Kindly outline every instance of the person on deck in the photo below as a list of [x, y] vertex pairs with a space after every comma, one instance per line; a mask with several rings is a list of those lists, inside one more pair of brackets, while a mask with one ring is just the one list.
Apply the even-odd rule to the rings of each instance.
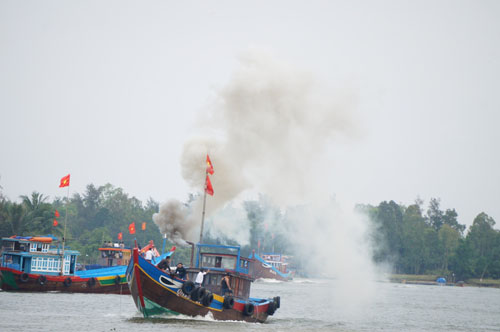
[[177, 265], [177, 267], [175, 273], [178, 278], [185, 280], [189, 280], [189, 278], [187, 276], [187, 272], [185, 268], [184, 267], [182, 262], [179, 262]]
[[170, 274], [172, 273], [170, 266], [170, 257], [166, 257], [158, 263], [157, 267], [162, 270]]
[[146, 252], [145, 257], [145, 258], [150, 264], [152, 260], [154, 255], [153, 248], [151, 248]]
[[230, 275], [228, 272], [221, 280], [221, 296], [225, 296], [226, 293], [234, 294], [230, 286]]
[[201, 287], [202, 283], [203, 285], [204, 276], [211, 270], [204, 271], [204, 268], [201, 268], [196, 277], [195, 281], [195, 285]]

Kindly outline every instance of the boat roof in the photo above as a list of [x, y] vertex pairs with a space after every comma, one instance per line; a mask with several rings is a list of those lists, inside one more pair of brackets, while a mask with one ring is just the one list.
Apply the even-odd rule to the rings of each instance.
[[16, 235], [6, 238], [2, 238], [3, 241], [7, 241], [16, 242], [21, 241], [32, 242], [36, 242], [51, 243], [58, 240], [57, 237], [51, 235], [41, 236], [14, 236]]

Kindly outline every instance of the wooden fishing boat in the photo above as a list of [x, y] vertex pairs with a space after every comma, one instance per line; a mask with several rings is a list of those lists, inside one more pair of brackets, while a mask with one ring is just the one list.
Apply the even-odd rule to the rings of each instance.
[[2, 246], [0, 270], [0, 287], [6, 291], [23, 291], [42, 292], [53, 291], [81, 293], [99, 293], [130, 294], [125, 277], [126, 265], [101, 268], [85, 271], [76, 271], [77, 259], [79, 252], [74, 250], [61, 250], [56, 237], [26, 237], [14, 236], [9, 238], [2, 238]]
[[[139, 311], [146, 317], [162, 313], [181, 314], [192, 316], [210, 316], [217, 320], [239, 320], [251, 322], [265, 322], [268, 316], [273, 314], [280, 306], [280, 296], [269, 299], [250, 298], [250, 287], [253, 279], [249, 272], [251, 260], [240, 255], [240, 247], [230, 246], [193, 244], [192, 251], [191, 267], [187, 268], [189, 280], [183, 280], [169, 274], [150, 263], [140, 256], [137, 247], [133, 251], [132, 260], [127, 269], [127, 279], [134, 302]], [[230, 275], [230, 282], [233, 294], [221, 294], [221, 280], [226, 274]], [[196, 280], [196, 276], [202, 269], [206, 271], [203, 284], [196, 287], [192, 280]], [[210, 252], [202, 251], [209, 248]]]
[[277, 280], [284, 281], [292, 280], [294, 275], [293, 271], [289, 271], [288, 268], [287, 256], [280, 254], [272, 253], [268, 253], [259, 255], [254, 251], [250, 257], [250, 258], [254, 259], [254, 263], [252, 271], [252, 274], [255, 279], [273, 279]]

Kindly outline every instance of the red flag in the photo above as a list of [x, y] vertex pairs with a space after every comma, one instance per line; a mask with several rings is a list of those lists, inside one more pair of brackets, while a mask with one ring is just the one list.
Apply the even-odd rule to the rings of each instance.
[[129, 233], [131, 234], [135, 234], [135, 224], [134, 222], [130, 224], [129, 227]]
[[208, 153], [207, 155], [206, 163], [207, 165], [206, 172], [212, 174], [214, 174], [214, 171], [213, 166], [210, 159]]
[[146, 222], [143, 222], [141, 226], [141, 228], [144, 232], [146, 229]]
[[209, 176], [207, 174], [206, 179], [206, 181], [205, 192], [208, 193], [208, 194], [213, 196], [214, 192]]
[[172, 246], [170, 250], [171, 251], [175, 251], [176, 250], [176, 246]]
[[55, 210], [55, 215], [56, 219], [58, 217], [60, 217], [60, 212], [59, 214], [58, 210]]
[[61, 178], [60, 182], [60, 186], [58, 187], [66, 187], [70, 185], [70, 174], [67, 175], [62, 178]]
[[56, 219], [53, 220], [53, 225], [54, 227], [58, 226], [58, 223]]
[[123, 238], [123, 233], [121, 232], [119, 233], [118, 234], [118, 240], [122, 240]]

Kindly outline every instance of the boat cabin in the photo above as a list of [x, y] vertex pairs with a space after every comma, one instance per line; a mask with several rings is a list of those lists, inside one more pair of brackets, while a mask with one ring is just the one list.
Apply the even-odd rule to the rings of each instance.
[[[57, 238], [49, 236], [47, 237], [28, 237], [16, 236], [2, 239], [1, 260], [1, 266], [28, 273], [39, 274], [60, 275], [61, 271], [61, 264], [63, 260], [63, 252], [56, 243]], [[77, 256], [79, 255], [79, 251], [69, 250], [64, 250], [64, 260], [63, 275], [73, 275], [76, 269]]]
[[250, 286], [253, 279], [250, 274], [252, 260], [241, 256], [239, 246], [210, 245], [208, 244], [192, 244], [192, 256], [191, 267], [187, 269], [190, 280], [195, 281], [197, 275], [200, 270], [209, 271], [204, 277], [202, 286], [214, 293], [221, 295], [221, 280], [228, 272], [230, 275], [230, 282], [233, 292], [233, 296], [248, 299], [250, 292]]
[[265, 253], [260, 255], [263, 260], [269, 265], [272, 266], [282, 273], [286, 273], [288, 272], [288, 268], [289, 262], [288, 264], [287, 259], [289, 257], [279, 254], [269, 253]]
[[113, 243], [109, 242], [104, 244], [100, 249], [99, 247], [100, 256], [98, 260], [98, 264], [102, 267], [106, 267], [124, 265], [128, 265], [130, 261], [131, 257], [132, 250], [130, 248], [126, 248], [123, 242], [119, 243]]

